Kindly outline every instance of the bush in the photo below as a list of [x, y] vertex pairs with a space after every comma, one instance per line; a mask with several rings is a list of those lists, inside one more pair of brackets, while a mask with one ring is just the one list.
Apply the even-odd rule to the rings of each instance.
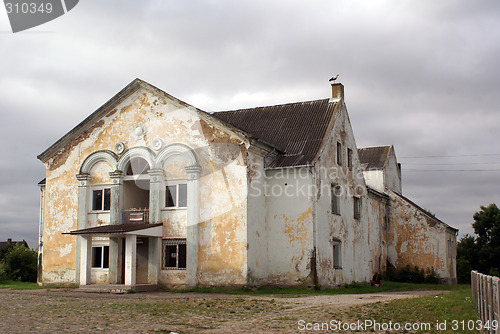
[[9, 279], [8, 275], [7, 274], [5, 269], [5, 265], [4, 264], [0, 262], [0, 283]]
[[440, 283], [439, 275], [435, 272], [434, 268], [428, 268], [425, 270], [416, 266], [407, 265], [398, 271], [395, 271], [393, 268], [389, 267], [387, 271], [383, 274], [384, 279], [398, 282], [415, 283], [423, 283], [436, 284]]
[[4, 274], [8, 279], [19, 280], [26, 282], [36, 282], [37, 276], [37, 252], [28, 248], [21, 244], [17, 244], [11, 248], [4, 256], [2, 264], [3, 269], [0, 272], [3, 270], [5, 274]]

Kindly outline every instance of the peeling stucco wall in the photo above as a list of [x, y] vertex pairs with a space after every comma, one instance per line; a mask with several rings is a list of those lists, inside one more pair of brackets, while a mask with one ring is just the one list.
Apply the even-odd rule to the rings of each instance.
[[[200, 197], [200, 212], [198, 260], [198, 279], [202, 285], [246, 284], [246, 253], [246, 214], [247, 172], [246, 165], [247, 149], [241, 137], [212, 124], [199, 117], [199, 112], [142, 87], [122, 101], [117, 107], [111, 110], [90, 129], [66, 145], [46, 163], [46, 183], [43, 238], [44, 242], [43, 263], [43, 284], [58, 283], [76, 283], [76, 237], [61, 234], [76, 229], [77, 213], [77, 181], [75, 177], [84, 161], [90, 154], [99, 150], [113, 150], [116, 143], [122, 142], [126, 149], [139, 146], [154, 148], [153, 141], [160, 139], [163, 147], [176, 143], [186, 144], [194, 150], [202, 168], [199, 181]], [[164, 225], [164, 237], [186, 237], [186, 209], [171, 210], [166, 208], [161, 210], [161, 221]], [[108, 173], [114, 168], [105, 162], [99, 162], [91, 168], [90, 187], [109, 185], [111, 181]], [[165, 163], [165, 180], [181, 180], [186, 178], [184, 168], [187, 162], [181, 158], [175, 157]], [[109, 223], [109, 212], [89, 213], [87, 227]], [[182, 283], [185, 273], [180, 270], [160, 273], [160, 285], [174, 277], [174, 281]], [[142, 125], [146, 135], [138, 136], [134, 129], [138, 125]], [[102, 280], [94, 275], [94, 281]], [[162, 193], [161, 204], [165, 201]]]
[[[456, 238], [455, 231], [427, 214], [420, 209], [393, 192], [389, 191], [389, 195], [391, 199], [389, 220], [388, 241], [388, 260], [391, 265], [397, 269], [401, 269], [407, 265], [417, 266], [422, 269], [433, 268], [440, 277], [450, 283], [456, 283], [455, 254]], [[449, 241], [453, 246], [448, 246]]]
[[[357, 148], [352, 129], [345, 105], [341, 104], [337, 107], [334, 126], [329, 136], [316, 168], [319, 176], [317, 186], [319, 190], [317, 198], [317, 259], [318, 281], [321, 286], [337, 286], [355, 281], [368, 281], [370, 274], [369, 264], [371, 255], [368, 245], [368, 239], [369, 214], [367, 194], [362, 171], [357, 152]], [[342, 191], [340, 197], [340, 215], [332, 214], [332, 197], [331, 186], [340, 186]], [[333, 241], [341, 241], [342, 268], [334, 268]], [[354, 219], [354, 202], [353, 197], [358, 197], [360, 201], [360, 219]], [[347, 167], [347, 153], [349, 148], [352, 153], [352, 170]], [[337, 142], [341, 143], [341, 166], [337, 162]]]

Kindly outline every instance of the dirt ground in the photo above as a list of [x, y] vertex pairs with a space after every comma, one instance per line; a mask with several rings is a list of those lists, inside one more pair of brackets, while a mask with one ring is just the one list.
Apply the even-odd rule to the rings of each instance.
[[81, 292], [74, 290], [47, 290], [0, 290], [0, 333], [195, 333], [294, 333], [301, 332], [298, 325], [300, 320], [310, 323], [349, 319], [349, 307], [362, 304], [391, 301], [397, 299], [434, 295], [445, 292], [439, 291], [383, 292], [374, 294], [342, 295], [332, 295], [285, 297], [270, 295], [265, 296], [158, 292], [127, 294], [113, 294]]

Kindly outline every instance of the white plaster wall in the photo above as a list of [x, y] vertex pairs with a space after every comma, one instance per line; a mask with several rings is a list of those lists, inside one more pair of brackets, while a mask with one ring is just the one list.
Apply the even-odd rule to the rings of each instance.
[[382, 170], [369, 170], [367, 171], [363, 171], [364, 178], [367, 186], [371, 188], [380, 192], [385, 192], [384, 171]]
[[268, 241], [268, 236], [266, 216], [267, 211], [265, 194], [266, 184], [266, 177], [264, 169], [264, 159], [262, 155], [250, 150], [247, 157], [248, 180], [247, 219], [248, 220], [247, 227], [248, 251], [247, 249], [248, 284], [252, 286], [266, 285], [269, 272]]
[[306, 168], [288, 168], [276, 170], [267, 170], [266, 197], [266, 205], [267, 209], [266, 222], [268, 243], [267, 247], [268, 257], [268, 283], [273, 285], [288, 286], [304, 284], [310, 284], [311, 259], [313, 247], [312, 197], [310, 191], [312, 180], [310, 170]]
[[[371, 254], [368, 242], [368, 231], [369, 204], [361, 166], [359, 162], [355, 140], [345, 106], [341, 105], [338, 109], [333, 129], [328, 139], [317, 166], [320, 177], [317, 184], [320, 190], [318, 195], [316, 212], [317, 226], [317, 248], [318, 278], [320, 286], [337, 286], [354, 281], [368, 281], [370, 273], [370, 260]], [[339, 185], [343, 190], [340, 201], [340, 215], [331, 214], [331, 184]], [[342, 269], [334, 269], [333, 264], [333, 240], [340, 240], [342, 244]], [[359, 197], [361, 201], [361, 211], [360, 219], [354, 219], [353, 196]], [[338, 141], [342, 143], [343, 162], [341, 168], [336, 165], [336, 146]], [[353, 167], [351, 172], [347, 167], [347, 147], [353, 151], [352, 161]]]
[[399, 170], [395, 153], [394, 148], [391, 148], [389, 158], [386, 166], [384, 170], [384, 182], [386, 187], [398, 193], [402, 193], [401, 175]]

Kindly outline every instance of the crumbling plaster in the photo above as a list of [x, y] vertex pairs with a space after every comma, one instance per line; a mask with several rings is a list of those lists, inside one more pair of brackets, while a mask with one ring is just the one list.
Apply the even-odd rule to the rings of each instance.
[[[43, 283], [54, 283], [62, 280], [72, 284], [75, 280], [76, 254], [75, 237], [60, 233], [76, 229], [77, 203], [77, 182], [75, 177], [84, 161], [90, 154], [99, 150], [113, 150], [116, 143], [123, 143], [126, 149], [134, 147], [153, 147], [153, 141], [159, 137], [164, 147], [176, 143], [184, 143], [195, 151], [201, 167], [200, 180], [200, 221], [199, 228], [200, 246], [198, 250], [200, 284], [232, 283], [239, 284], [246, 282], [246, 178], [246, 146], [241, 137], [213, 125], [199, 117], [199, 112], [142, 87], [123, 101], [87, 131], [59, 150], [46, 164], [46, 193], [44, 225]], [[180, 210], [163, 210], [161, 219], [164, 224], [164, 237], [174, 237], [185, 236], [184, 213]], [[109, 184], [109, 172], [114, 168], [105, 162], [98, 162], [90, 171], [90, 185]], [[175, 158], [165, 169], [165, 177], [184, 177], [183, 166], [186, 162]], [[88, 215], [88, 226], [109, 221], [109, 214]], [[145, 129], [145, 136], [137, 136], [134, 127], [139, 124]], [[220, 271], [223, 262], [230, 263], [225, 270]]]

